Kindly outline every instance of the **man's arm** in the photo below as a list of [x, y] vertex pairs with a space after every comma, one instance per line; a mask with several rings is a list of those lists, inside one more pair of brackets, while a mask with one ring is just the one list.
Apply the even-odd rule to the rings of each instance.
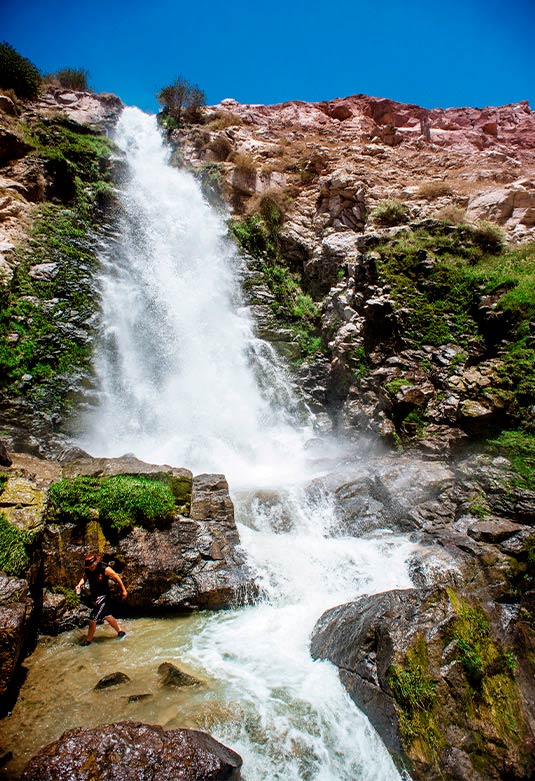
[[78, 583], [75, 588], [76, 593], [80, 594], [81, 589], [85, 582], [85, 576], [82, 576], [82, 577]]
[[117, 582], [121, 589], [123, 598], [126, 598], [127, 594], [127, 591], [120, 576], [110, 567], [105, 567], [105, 575], [110, 578], [111, 578]]

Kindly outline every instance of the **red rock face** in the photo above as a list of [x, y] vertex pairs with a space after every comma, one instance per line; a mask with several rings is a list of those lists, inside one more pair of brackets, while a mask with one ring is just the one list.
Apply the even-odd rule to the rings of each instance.
[[392, 125], [406, 140], [422, 136], [422, 123], [429, 128], [431, 142], [448, 146], [468, 144], [477, 149], [498, 145], [526, 150], [531, 161], [535, 161], [535, 117], [527, 101], [497, 107], [469, 108], [426, 109], [413, 104], [399, 103], [393, 100], [362, 95], [356, 95], [326, 102], [312, 103], [293, 101], [271, 105], [240, 104], [230, 99], [223, 101], [219, 108], [231, 111], [252, 125], [284, 128], [314, 128], [336, 127], [343, 122], [342, 136], [353, 130], [378, 128]]
[[[181, 158], [194, 167], [214, 160], [209, 147], [216, 141], [225, 143], [225, 159], [218, 161], [225, 184], [225, 196], [237, 215], [255, 211], [254, 199], [273, 189], [289, 195], [284, 228], [285, 252], [306, 263], [321, 244], [326, 229], [362, 231], [375, 227], [365, 218], [380, 200], [396, 198], [407, 203], [409, 220], [442, 217], [443, 210], [456, 211], [456, 221], [490, 220], [502, 226], [510, 240], [518, 242], [535, 239], [535, 116], [526, 101], [497, 107], [432, 109], [364, 95], [355, 95], [318, 103], [291, 101], [274, 105], [242, 105], [229, 98], [208, 110], [208, 118], [224, 114], [230, 122], [227, 127], [212, 130], [209, 122], [203, 127], [204, 142], [196, 128], [178, 132]], [[236, 155], [248, 155], [247, 187], [239, 186], [244, 174], [232, 163]], [[328, 182], [344, 179], [344, 193], [329, 191]]]

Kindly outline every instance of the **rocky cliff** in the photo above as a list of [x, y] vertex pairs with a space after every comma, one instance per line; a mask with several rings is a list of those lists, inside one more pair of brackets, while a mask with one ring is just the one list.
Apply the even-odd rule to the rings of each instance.
[[535, 232], [534, 116], [526, 102], [494, 108], [430, 110], [360, 95], [318, 104], [294, 102], [272, 106], [241, 105], [230, 99], [208, 111], [206, 124], [169, 133], [177, 162], [194, 168], [209, 196], [231, 207], [231, 230], [250, 260], [246, 287], [257, 318], [259, 333], [274, 342], [296, 365], [296, 376], [308, 402], [326, 425], [348, 434], [371, 430], [396, 444], [415, 442], [430, 453], [447, 450], [470, 437], [532, 426], [534, 377], [531, 349], [534, 302], [530, 292]]

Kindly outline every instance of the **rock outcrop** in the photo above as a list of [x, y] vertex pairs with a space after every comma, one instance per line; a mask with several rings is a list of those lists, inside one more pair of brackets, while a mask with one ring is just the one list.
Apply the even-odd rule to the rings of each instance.
[[413, 778], [483, 781], [498, 779], [527, 779], [531, 776], [534, 736], [523, 702], [524, 695], [515, 676], [513, 658], [492, 635], [483, 612], [451, 591], [436, 589], [418, 591], [413, 589], [374, 595], [328, 611], [316, 626], [311, 650], [315, 657], [328, 658], [340, 668], [340, 677], [356, 704], [367, 714], [392, 753], [401, 763], [407, 765]]
[[12, 702], [16, 693], [15, 688], [17, 674], [24, 654], [28, 649], [28, 641], [31, 633], [34, 604], [29, 592], [28, 583], [24, 580], [0, 574], [0, 714], [3, 715]]
[[[535, 650], [533, 549], [535, 509], [535, 493], [516, 485], [515, 473], [507, 459], [469, 456], [453, 464], [404, 457], [380, 462], [377, 471], [344, 482], [335, 489], [342, 532], [360, 534], [380, 527], [409, 531], [421, 543], [412, 560], [411, 573], [416, 588], [367, 596], [325, 612], [313, 632], [311, 650], [314, 658], [327, 658], [338, 666], [341, 680], [356, 703], [369, 717], [398, 763], [408, 768], [412, 778], [475, 781], [530, 778], [535, 737], [535, 696], [532, 659]], [[334, 478], [326, 478], [333, 489]]]
[[165, 730], [160, 727], [134, 722], [120, 722], [92, 729], [79, 728], [68, 731], [57, 741], [43, 748], [27, 765], [21, 777], [21, 781], [90, 781], [97, 778], [101, 781], [113, 780], [128, 781], [218, 781], [240, 779], [241, 757], [205, 733], [193, 730]]

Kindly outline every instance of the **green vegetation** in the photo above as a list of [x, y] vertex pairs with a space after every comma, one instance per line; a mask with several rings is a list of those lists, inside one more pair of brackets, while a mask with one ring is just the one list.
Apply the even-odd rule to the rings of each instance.
[[492, 390], [504, 394], [509, 419], [528, 432], [535, 433], [535, 425], [531, 411], [535, 400], [535, 334], [532, 324], [535, 313], [535, 244], [504, 250], [502, 229], [487, 222], [473, 226], [463, 225], [457, 227], [441, 223], [406, 231], [378, 247], [381, 257], [377, 267], [382, 280], [390, 286], [392, 294], [403, 310], [404, 335], [413, 347], [452, 343], [461, 346], [465, 355], [470, 354], [476, 339], [485, 347], [478, 309], [481, 296], [489, 295], [502, 317], [500, 326], [506, 339], [496, 352], [502, 363], [498, 368], [499, 384]]
[[408, 220], [409, 216], [409, 207], [405, 203], [398, 199], [393, 198], [380, 201], [369, 215], [377, 226], [388, 227], [405, 224]]
[[55, 586], [52, 588], [52, 592], [58, 594], [62, 594], [65, 598], [65, 605], [68, 610], [76, 609], [80, 604], [80, 597], [74, 589], [66, 587], [60, 586]]
[[28, 567], [29, 563], [28, 548], [31, 544], [33, 540], [33, 534], [27, 531], [21, 530], [9, 523], [5, 515], [0, 512], [0, 571], [10, 575], [19, 577], [24, 575]]
[[405, 750], [413, 749], [422, 754], [429, 763], [438, 759], [438, 753], [445, 741], [439, 725], [439, 715], [437, 711], [437, 684], [428, 676], [428, 657], [425, 639], [421, 636], [399, 664], [392, 665], [388, 671], [387, 678], [392, 695], [398, 707], [400, 733]]
[[19, 98], [32, 100], [38, 97], [41, 87], [41, 77], [39, 72], [35, 65], [29, 60], [21, 55], [7, 42], [2, 42], [0, 45], [0, 88], [6, 90], [12, 89]]
[[203, 121], [202, 110], [206, 103], [205, 94], [198, 86], [191, 84], [180, 75], [173, 83], [161, 89], [157, 95], [157, 99], [162, 108], [158, 116], [159, 123], [167, 129], [172, 130], [178, 128], [184, 123], [199, 123]]
[[395, 378], [389, 382], [385, 383], [384, 388], [390, 395], [395, 396], [401, 388], [411, 386], [415, 384], [413, 382], [405, 378], [401, 377], [402, 378]]
[[118, 475], [110, 478], [79, 477], [64, 479], [50, 486], [49, 499], [49, 520], [56, 522], [86, 522], [92, 519], [98, 519], [105, 532], [113, 536], [122, 536], [137, 524], [150, 530], [171, 520], [176, 512], [175, 499], [169, 486], [162, 482], [140, 477]]
[[229, 228], [231, 233], [243, 249], [261, 262], [261, 271], [264, 279], [275, 299], [271, 306], [273, 313], [293, 331], [298, 341], [302, 358], [322, 350], [322, 340], [319, 334], [319, 308], [310, 295], [302, 290], [300, 274], [290, 270], [280, 250], [278, 236], [283, 220], [284, 199], [280, 194], [268, 192], [258, 202], [258, 212], [241, 221], [230, 221]]
[[461, 662], [468, 686], [464, 695], [464, 706], [469, 716], [492, 722], [503, 740], [516, 739], [520, 729], [522, 714], [518, 690], [513, 677], [517, 664], [514, 654], [504, 648], [491, 638], [489, 621], [482, 610], [456, 595], [453, 591], [449, 591], [450, 600], [458, 616], [449, 631], [448, 641], [455, 643], [456, 658]]
[[[0, 292], [0, 385], [11, 395], [20, 394], [31, 401], [34, 407], [52, 415], [61, 415], [71, 402], [68, 392], [70, 383], [87, 368], [91, 354], [89, 321], [96, 308], [93, 279], [96, 262], [92, 233], [96, 229], [103, 204], [110, 197], [111, 185], [108, 179], [108, 163], [112, 147], [107, 139], [66, 121], [53, 120], [34, 124], [25, 136], [35, 147], [34, 155], [43, 160], [53, 182], [52, 201], [44, 203], [36, 210], [30, 235], [25, 243], [18, 248], [17, 268], [9, 287]], [[46, 270], [44, 274], [32, 275], [32, 267], [43, 265]]]

